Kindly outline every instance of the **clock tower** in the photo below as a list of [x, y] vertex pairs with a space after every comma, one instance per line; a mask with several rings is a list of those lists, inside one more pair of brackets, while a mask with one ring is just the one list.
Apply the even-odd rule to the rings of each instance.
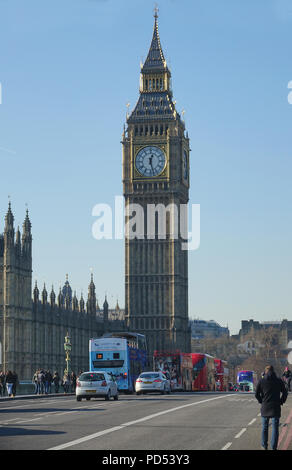
[[123, 189], [125, 202], [126, 224], [125, 251], [125, 317], [127, 330], [146, 334], [150, 364], [154, 350], [190, 352], [190, 331], [188, 319], [188, 252], [186, 246], [182, 220], [186, 220], [187, 206], [189, 195], [189, 162], [190, 148], [184, 122], [175, 108], [171, 86], [171, 73], [168, 67], [161, 47], [158, 29], [158, 16], [155, 10], [153, 35], [147, 58], [141, 67], [139, 96], [136, 106], [127, 118], [127, 127], [123, 135]]

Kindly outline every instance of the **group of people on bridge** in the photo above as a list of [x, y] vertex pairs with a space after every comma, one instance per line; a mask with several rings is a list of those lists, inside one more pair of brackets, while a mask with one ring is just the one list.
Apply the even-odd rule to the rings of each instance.
[[60, 385], [63, 389], [64, 393], [75, 392], [76, 386], [77, 377], [74, 371], [71, 372], [71, 374], [64, 373], [62, 379], [57, 371], [52, 374], [50, 370], [46, 370], [41, 368], [35, 371], [32, 381], [35, 386], [34, 394], [50, 394], [52, 391], [52, 385], [54, 385], [54, 392], [59, 394]]

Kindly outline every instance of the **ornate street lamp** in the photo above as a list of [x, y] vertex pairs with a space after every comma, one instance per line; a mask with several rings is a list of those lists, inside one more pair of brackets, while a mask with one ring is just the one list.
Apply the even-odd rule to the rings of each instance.
[[70, 369], [70, 364], [71, 360], [70, 355], [72, 348], [72, 346], [70, 340], [69, 334], [68, 331], [66, 337], [65, 335], [65, 340], [64, 347], [66, 358], [66, 369], [64, 370], [64, 374], [69, 376], [71, 368]]

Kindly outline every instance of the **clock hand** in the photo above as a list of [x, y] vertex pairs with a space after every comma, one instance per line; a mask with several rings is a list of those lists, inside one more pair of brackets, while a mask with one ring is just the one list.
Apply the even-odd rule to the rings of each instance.
[[152, 164], [153, 155], [152, 154], [150, 158], [149, 156], [149, 162], [152, 169], [152, 172], [154, 176], [154, 170]]

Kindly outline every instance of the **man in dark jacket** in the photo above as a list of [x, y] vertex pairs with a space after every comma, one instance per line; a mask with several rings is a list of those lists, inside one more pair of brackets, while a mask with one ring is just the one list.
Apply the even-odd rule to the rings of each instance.
[[273, 450], [277, 449], [279, 433], [279, 424], [281, 413], [281, 407], [286, 401], [288, 393], [286, 388], [282, 380], [276, 376], [273, 366], [270, 365], [265, 368], [265, 375], [257, 384], [255, 396], [258, 401], [261, 405], [262, 427], [262, 446], [266, 451], [268, 447], [268, 427], [270, 418], [272, 418], [272, 427], [271, 446]]

